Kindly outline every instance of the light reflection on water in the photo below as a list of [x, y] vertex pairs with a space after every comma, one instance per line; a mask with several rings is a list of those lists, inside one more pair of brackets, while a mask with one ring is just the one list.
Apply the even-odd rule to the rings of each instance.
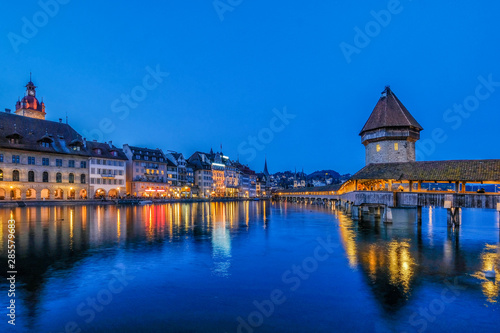
[[[447, 229], [445, 209], [424, 208], [422, 226], [408, 220], [385, 224], [372, 218], [356, 222], [329, 207], [263, 202], [232, 202], [154, 205], [127, 207], [106, 206], [90, 207], [71, 206], [0, 209], [0, 260], [6, 261], [7, 219], [16, 218], [17, 259], [20, 267], [18, 302], [19, 326], [32, 331], [61, 331], [67, 321], [74, 320], [86, 331], [228, 331], [236, 331], [238, 316], [244, 317], [255, 310], [254, 301], [264, 300], [274, 288], [288, 289], [281, 279], [284, 272], [311, 255], [318, 238], [334, 235], [341, 245], [288, 299], [259, 329], [264, 332], [345, 331], [357, 330], [418, 331], [409, 320], [413, 313], [432, 304], [446, 286], [445, 281], [457, 278], [466, 288], [457, 301], [446, 306], [447, 313], [429, 325], [429, 331], [448, 329], [461, 330], [479, 325], [488, 328], [498, 327], [500, 279], [486, 279], [483, 272], [500, 263], [500, 213], [487, 210], [465, 210], [461, 229]], [[74, 310], [78, 304], [107, 284], [109, 272], [117, 265], [122, 265], [141, 278], [136, 280], [87, 327]], [[138, 312], [143, 322], [133, 321]], [[363, 307], [363, 318], [358, 316]], [[467, 320], [472, 315], [476, 321]]]

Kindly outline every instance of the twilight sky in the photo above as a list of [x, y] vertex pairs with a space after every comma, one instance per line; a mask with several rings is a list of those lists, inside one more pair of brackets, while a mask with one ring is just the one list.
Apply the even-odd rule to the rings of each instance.
[[387, 84], [424, 128], [417, 150], [419, 160], [500, 158], [496, 144], [500, 121], [500, 22], [498, 1], [431, 1], [427, 0], [375, 1], [262, 1], [220, 0], [214, 1], [113, 1], [42, 0], [5, 2], [0, 13], [0, 110], [14, 107], [17, 97], [23, 96], [30, 70], [37, 88], [37, 97], [44, 97], [48, 119], [56, 121], [68, 115], [70, 125], [89, 138], [163, 149], [180, 151], [188, 157], [195, 151], [219, 150], [222, 143], [224, 154], [248, 164], [257, 171], [262, 170], [266, 154], [271, 172], [304, 168], [308, 173], [321, 169], [334, 169], [342, 173], [354, 173], [364, 165], [364, 150], [358, 134]]

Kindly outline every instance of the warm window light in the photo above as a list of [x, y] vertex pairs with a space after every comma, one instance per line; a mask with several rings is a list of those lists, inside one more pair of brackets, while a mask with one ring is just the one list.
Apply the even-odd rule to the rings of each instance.
[[398, 151], [399, 147], [398, 143], [394, 143], [394, 150], [397, 151]]
[[381, 149], [381, 146], [378, 144], [377, 143], [376, 150], [378, 153]]

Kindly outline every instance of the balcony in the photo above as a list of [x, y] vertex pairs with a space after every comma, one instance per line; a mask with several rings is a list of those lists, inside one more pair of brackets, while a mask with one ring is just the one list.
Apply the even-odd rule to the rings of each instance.
[[109, 178], [114, 179], [115, 177], [115, 175], [113, 174], [101, 174], [101, 178]]
[[137, 176], [132, 180], [135, 181], [150, 182], [159, 183], [165, 183], [164, 178], [162, 177], [154, 177], [150, 175], [149, 177]]

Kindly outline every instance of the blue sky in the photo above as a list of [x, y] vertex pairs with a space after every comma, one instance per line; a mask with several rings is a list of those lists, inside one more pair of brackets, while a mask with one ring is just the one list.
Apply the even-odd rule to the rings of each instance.
[[[38, 87], [37, 96], [44, 97], [48, 120], [69, 117], [69, 122], [77, 131], [121, 145], [125, 143], [182, 152], [188, 156], [196, 150], [218, 150], [222, 143], [224, 153], [261, 171], [267, 154], [270, 172], [296, 168], [311, 172], [320, 169], [334, 169], [342, 173], [354, 173], [364, 165], [364, 150], [358, 134], [387, 83], [423, 127], [419, 158], [429, 160], [499, 158], [496, 142], [499, 128], [500, 83], [499, 3], [494, 1], [473, 2], [408, 0], [394, 1], [315, 1], [306, 2], [220, 0], [217, 12], [212, 1], [126, 1], [118, 2], [60, 0], [59, 8], [44, 9], [37, 1], [19, 1], [2, 4], [0, 39], [0, 109], [13, 108], [18, 96], [22, 96], [31, 71]], [[125, 108], [121, 98], [132, 93], [139, 99]], [[146, 75], [158, 69], [167, 74], [155, 81]], [[347, 57], [340, 46], [349, 44], [357, 49]], [[284, 126], [277, 116], [285, 108], [289, 115]], [[452, 107], [464, 103], [468, 107], [460, 112]], [[366, 36], [355, 41], [359, 30]], [[258, 145], [254, 146], [249, 136], [257, 138]], [[27, 28], [32, 23], [36, 31]], [[149, 90], [144, 90], [144, 79]], [[41, 1], [50, 4], [55, 0]]]

